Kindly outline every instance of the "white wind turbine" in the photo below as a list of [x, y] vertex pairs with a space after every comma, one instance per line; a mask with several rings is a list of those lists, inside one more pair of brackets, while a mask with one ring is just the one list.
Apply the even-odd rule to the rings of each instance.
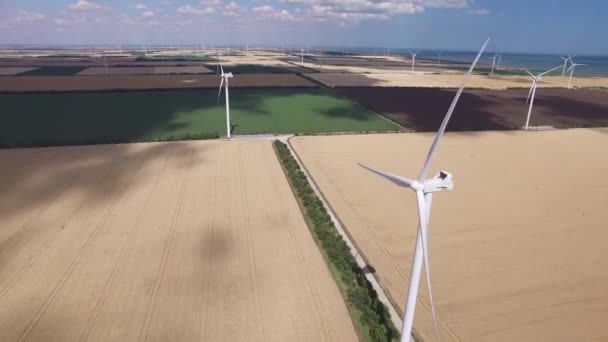
[[489, 58], [492, 58], [493, 62], [492, 64], [491, 75], [493, 75], [495, 69], [496, 61], [499, 56], [499, 54], [497, 54], [492, 57]]
[[442, 55], [444, 51], [442, 50], [437, 51], [436, 53], [438, 57], [438, 61], [437, 65], [439, 66], [441, 65], [441, 61]]
[[415, 63], [416, 55], [420, 53], [421, 52], [423, 51], [421, 50], [420, 50], [416, 52], [415, 53], [410, 50], [410, 53], [412, 57], [412, 66], [411, 71], [414, 72], [415, 67]]
[[226, 116], [226, 120], [227, 138], [230, 139], [231, 137], [231, 126], [230, 117], [229, 94], [229, 79], [234, 77], [233, 76], [232, 72], [224, 73], [223, 67], [220, 63], [221, 73], [221, 82], [219, 87], [218, 98], [218, 105], [220, 99], [222, 88], [225, 84], [225, 100]]
[[561, 68], [561, 66], [557, 67], [553, 68], [537, 75], [533, 75], [528, 69], [525, 69], [528, 74], [532, 77], [532, 83], [527, 99], [526, 103], [530, 102], [529, 103], [529, 107], [524, 128], [526, 131], [529, 127], [529, 122], [532, 110], [534, 100], [537, 86], [539, 81], [541, 80], [544, 75]]
[[416, 193], [419, 220], [419, 224], [412, 266], [401, 336], [401, 342], [409, 342], [412, 328], [423, 260], [424, 259], [427, 284], [428, 288], [432, 313], [434, 322], [435, 332], [439, 339], [439, 332], [435, 312], [431, 287], [429, 259], [428, 254], [428, 225], [430, 217], [432, 194], [434, 193], [453, 189], [452, 175], [445, 171], [440, 171], [434, 178], [426, 179], [428, 171], [436, 153], [438, 146], [465, 85], [490, 39], [488, 39], [483, 45], [464, 78], [449, 108], [429, 150], [425, 163], [417, 179], [413, 180], [381, 171], [359, 164], [362, 167], [388, 180], [398, 186], [411, 189]]
[[570, 56], [569, 54], [567, 58], [560, 56], [560, 58], [564, 61], [562, 73], [562, 79], [565, 75], [567, 66], [569, 60], [572, 64], [572, 58], [575, 56]]
[[500, 64], [502, 60], [502, 58], [503, 52], [499, 52], [501, 53], [498, 53], [498, 58], [496, 68], [497, 70], [500, 69]]
[[573, 76], [574, 70], [576, 66], [584, 66], [588, 64], [582, 64], [574, 63], [571, 59], [571, 65], [568, 71], [570, 71], [569, 79], [568, 84], [568, 89], [572, 88], [571, 87], [571, 81]]

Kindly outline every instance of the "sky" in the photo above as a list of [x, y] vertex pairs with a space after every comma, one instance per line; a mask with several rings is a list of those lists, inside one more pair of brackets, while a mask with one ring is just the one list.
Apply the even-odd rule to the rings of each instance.
[[489, 50], [510, 52], [598, 54], [608, 55], [608, 40], [604, 36], [608, 29], [608, 1], [602, 0], [573, 1], [567, 0], [193, 0], [0, 0], [0, 44], [93, 44], [107, 45], [130, 44], [207, 44], [226, 45], [255, 44], [411, 48], [469, 51], [477, 49], [488, 36], [492, 39]]

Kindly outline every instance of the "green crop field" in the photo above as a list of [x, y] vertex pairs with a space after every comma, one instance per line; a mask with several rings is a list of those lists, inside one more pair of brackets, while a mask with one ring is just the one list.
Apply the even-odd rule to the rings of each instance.
[[[0, 94], [0, 102], [4, 105], [0, 117], [0, 147], [24, 146], [44, 146], [117, 142], [168, 140], [213, 137], [225, 134], [224, 94], [217, 104], [217, 90], [188, 90], [184, 91], [144, 91], [122, 92], [21, 94]], [[231, 113], [234, 134], [281, 133], [309, 133], [387, 131], [398, 130], [396, 126], [357, 104], [319, 88], [276, 88], [252, 89], [230, 89]]]

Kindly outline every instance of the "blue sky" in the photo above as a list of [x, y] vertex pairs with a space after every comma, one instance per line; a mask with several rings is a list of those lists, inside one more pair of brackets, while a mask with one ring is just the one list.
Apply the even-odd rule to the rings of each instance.
[[338, 46], [365, 46], [403, 48], [436, 48], [456, 50], [475, 50], [488, 35], [493, 39], [491, 49], [513, 52], [608, 54], [608, 41], [604, 36], [608, 29], [608, 21], [604, 17], [608, 12], [608, 1], [600, 0], [573, 1], [559, 0], [302, 0], [40, 0], [0, 0], [0, 43], [51, 44], [184, 44], [192, 43], [237, 44], [296, 44]]

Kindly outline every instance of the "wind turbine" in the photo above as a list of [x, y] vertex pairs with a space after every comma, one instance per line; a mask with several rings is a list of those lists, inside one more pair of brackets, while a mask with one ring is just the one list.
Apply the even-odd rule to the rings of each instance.
[[441, 65], [441, 61], [442, 55], [444, 51], [442, 50], [437, 51], [436, 53], [438, 57], [438, 64], [436, 65], [440, 66]]
[[538, 83], [542, 78], [542, 76], [558, 69], [563, 66], [558, 66], [535, 76], [527, 69], [525, 69], [527, 73], [531, 76], [533, 80], [527, 99], [526, 103], [530, 102], [529, 103], [529, 107], [524, 128], [526, 131], [529, 126], [529, 122], [535, 96], [536, 90]]
[[491, 57], [493, 61], [492, 65], [491, 74], [492, 76], [493, 74], [495, 69], [496, 61], [499, 56], [499, 54], [497, 54], [492, 57]]
[[465, 85], [490, 39], [488, 38], [483, 45], [464, 78], [449, 108], [429, 150], [425, 163], [417, 179], [413, 180], [388, 173], [359, 164], [362, 167], [384, 178], [398, 186], [411, 189], [416, 193], [419, 220], [419, 224], [412, 266], [401, 336], [401, 342], [409, 342], [411, 334], [422, 267], [422, 262], [424, 257], [426, 277], [436, 336], [439, 338], [439, 333], [432, 295], [428, 251], [428, 226], [431, 208], [432, 196], [434, 192], [448, 191], [453, 189], [452, 175], [445, 171], [440, 171], [434, 178], [426, 179], [428, 171], [436, 153], [438, 146]]
[[222, 88], [225, 83], [225, 100], [226, 116], [226, 120], [227, 138], [230, 139], [231, 137], [231, 124], [230, 119], [229, 96], [229, 79], [234, 77], [233, 76], [232, 72], [224, 73], [223, 67], [220, 63], [221, 73], [221, 82], [219, 87], [218, 98], [218, 105], [220, 99]]
[[498, 58], [496, 68], [497, 70], [500, 69], [500, 64], [502, 60], [502, 58], [503, 52], [499, 52], [501, 53], [498, 53]]
[[216, 72], [216, 74], [219, 74], [221, 63], [221, 54], [219, 50], [217, 52]]
[[564, 60], [563, 68], [562, 73], [562, 79], [565, 75], [567, 66], [569, 60], [572, 64], [572, 58], [576, 56], [570, 56], [569, 54], [567, 58], [560, 56], [561, 59]]
[[569, 79], [568, 84], [568, 89], [572, 88], [571, 87], [571, 81], [573, 76], [574, 70], [576, 66], [584, 66], [588, 64], [582, 64], [574, 63], [571, 59], [571, 65], [568, 71], [570, 71]]
[[412, 57], [412, 67], [411, 71], [414, 72], [415, 64], [416, 55], [420, 53], [421, 52], [423, 51], [421, 50], [420, 50], [415, 53], [410, 50], [410, 53]]

